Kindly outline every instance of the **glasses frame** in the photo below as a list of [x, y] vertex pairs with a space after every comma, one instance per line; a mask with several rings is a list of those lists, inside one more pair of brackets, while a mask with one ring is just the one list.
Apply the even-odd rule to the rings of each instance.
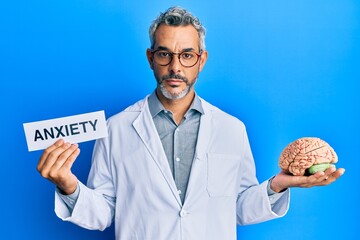
[[[154, 56], [154, 60], [158, 65], [162, 66], [166, 66], [170, 65], [173, 60], [175, 54], [176, 55], [177, 55], [179, 62], [182, 66], [186, 68], [190, 68], [194, 66], [198, 63], [200, 58], [202, 54], [202, 52], [201, 50], [199, 54], [194, 51], [184, 51], [177, 53], [162, 49], [158, 49], [150, 52], [153, 54], [153, 57], [155, 53], [161, 51], [168, 52], [170, 54], [171, 58], [171, 60], [166, 64], [160, 64], [155, 61], [155, 57]], [[180, 56], [184, 53], [190, 53], [190, 52], [195, 54], [197, 56], [197, 60], [196, 61], [193, 65], [189, 66], [185, 66], [181, 61], [181, 60]]]

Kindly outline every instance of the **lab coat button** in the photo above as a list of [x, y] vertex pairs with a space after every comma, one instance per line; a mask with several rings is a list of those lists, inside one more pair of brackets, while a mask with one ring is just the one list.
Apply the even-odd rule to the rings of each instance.
[[184, 216], [188, 215], [188, 212], [184, 210], [181, 210], [180, 212], [180, 216], [182, 217], [186, 217]]

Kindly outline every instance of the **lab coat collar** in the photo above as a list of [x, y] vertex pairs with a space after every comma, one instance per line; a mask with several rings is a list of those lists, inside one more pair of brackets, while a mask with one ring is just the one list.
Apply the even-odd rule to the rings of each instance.
[[192, 166], [184, 203], [184, 205], [193, 205], [192, 200], [197, 199], [195, 196], [200, 193], [199, 189], [203, 189], [206, 185], [207, 181], [207, 176], [206, 169], [207, 167], [206, 156], [209, 151], [210, 142], [212, 137], [211, 133], [212, 125], [212, 116], [213, 106], [209, 104], [205, 101], [203, 99], [199, 98], [202, 104], [204, 111], [200, 119], [200, 124], [195, 155]]
[[168, 162], [166, 158], [166, 155], [163, 149], [161, 141], [153, 121], [148, 105], [148, 95], [145, 100], [139, 102], [126, 110], [129, 111], [140, 111], [139, 116], [133, 121], [133, 126], [136, 131], [152, 157], [158, 167], [171, 190], [179, 205], [182, 206], [181, 200], [171, 173]]
[[[171, 190], [179, 205], [179, 206], [183, 206], [171, 172], [168, 163], [165, 152], [164, 152], [161, 141], [153, 121], [149, 108], [148, 100], [149, 96], [148, 96], [143, 100], [125, 110], [126, 111], [138, 111], [140, 112], [137, 118], [133, 121], [133, 126], [136, 131], [157, 165]], [[204, 171], [206, 167], [205, 161], [210, 139], [211, 139], [211, 133], [212, 111], [216, 108], [199, 97], [204, 113], [201, 117], [197, 144], [193, 163], [184, 204], [191, 201], [191, 195], [196, 193], [196, 189], [203, 186], [206, 182], [205, 172]]]

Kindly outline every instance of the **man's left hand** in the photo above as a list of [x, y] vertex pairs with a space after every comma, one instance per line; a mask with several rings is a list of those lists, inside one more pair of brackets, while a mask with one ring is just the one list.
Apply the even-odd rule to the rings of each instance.
[[312, 175], [308, 176], [294, 176], [283, 171], [282, 171], [273, 178], [270, 186], [272, 190], [276, 192], [280, 192], [288, 188], [293, 187], [298, 187], [307, 188], [317, 186], [325, 186], [330, 184], [334, 182], [338, 179], [344, 174], [345, 170], [344, 168], [335, 169], [334, 167], [330, 167], [324, 172], [318, 172]]

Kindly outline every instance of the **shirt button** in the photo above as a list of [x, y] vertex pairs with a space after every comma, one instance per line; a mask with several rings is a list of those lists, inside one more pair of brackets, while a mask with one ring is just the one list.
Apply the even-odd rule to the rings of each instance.
[[182, 193], [181, 190], [178, 190], [178, 194], [180, 195]]
[[179, 156], [178, 158], [177, 156], [176, 161], [179, 162], [180, 160]]

